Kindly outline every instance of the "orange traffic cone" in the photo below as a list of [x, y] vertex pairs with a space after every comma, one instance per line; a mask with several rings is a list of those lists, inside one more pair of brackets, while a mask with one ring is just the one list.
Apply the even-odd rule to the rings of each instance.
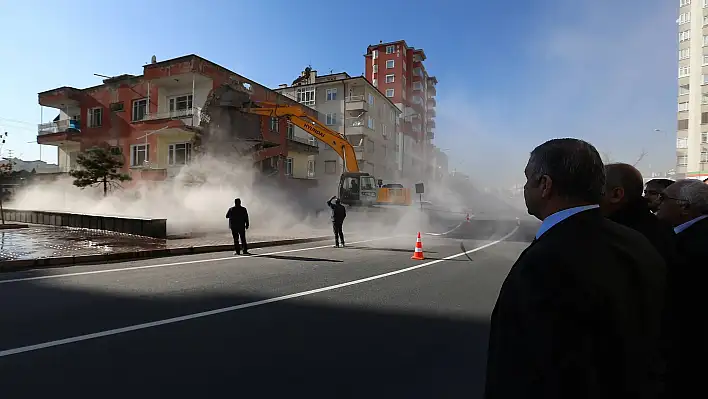
[[421, 235], [419, 231], [418, 234], [415, 249], [414, 254], [411, 259], [418, 260], [424, 260], [424, 258], [422, 246]]

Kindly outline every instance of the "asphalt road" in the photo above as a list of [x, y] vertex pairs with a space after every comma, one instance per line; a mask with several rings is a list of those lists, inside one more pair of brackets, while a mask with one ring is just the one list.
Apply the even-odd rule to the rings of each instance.
[[[501, 284], [512, 263], [528, 244], [519, 233], [497, 242], [515, 227], [511, 224], [475, 229], [465, 224], [446, 237], [423, 236], [425, 261], [410, 260], [416, 237], [362, 238], [339, 250], [323, 243], [254, 250], [255, 257], [233, 257], [229, 252], [6, 274], [0, 275], [0, 384], [2, 398], [70, 397], [217, 397], [440, 398], [479, 398], [482, 392], [489, 316]], [[464, 242], [469, 258], [461, 253], [460, 242]]]

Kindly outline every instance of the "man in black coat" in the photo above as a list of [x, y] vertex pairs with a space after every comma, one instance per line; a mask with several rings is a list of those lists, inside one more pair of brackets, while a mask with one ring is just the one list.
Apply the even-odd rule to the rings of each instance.
[[543, 221], [535, 239], [514, 264], [502, 287], [492, 315], [488, 356], [485, 398], [490, 399], [594, 399], [623, 398], [642, 399], [655, 398], [660, 388], [655, 383], [660, 366], [659, 342], [662, 317], [665, 264], [661, 256], [645, 237], [635, 231], [604, 218], [598, 209], [605, 181], [604, 166], [596, 149], [588, 143], [578, 139], [554, 139], [532, 150], [525, 172], [527, 179], [524, 189], [524, 196], [529, 213]]
[[664, 258], [668, 267], [672, 262], [675, 251], [675, 234], [671, 225], [658, 219], [649, 208], [649, 201], [642, 196], [644, 183], [640, 171], [631, 165], [622, 163], [606, 164], [606, 181], [603, 199], [600, 205], [602, 213], [611, 220], [642, 233], [653, 245]]
[[648, 202], [649, 208], [653, 213], [657, 212], [661, 201], [659, 197], [662, 192], [669, 186], [675, 182], [671, 179], [663, 178], [656, 178], [648, 181], [646, 184], [644, 191], [644, 195]]
[[704, 380], [708, 372], [706, 361], [708, 357], [708, 320], [707, 316], [708, 302], [705, 291], [705, 285], [708, 280], [708, 185], [698, 180], [687, 179], [675, 182], [662, 193], [658, 217], [672, 224], [676, 235], [676, 251], [678, 259], [669, 271], [669, 321], [672, 351], [669, 365], [667, 397], [673, 398], [690, 397], [704, 390]]
[[[341, 246], [344, 248], [345, 244], [343, 232], [343, 223], [346, 216], [346, 209], [341, 203], [340, 199], [334, 196], [328, 200], [327, 205], [332, 209], [331, 217], [331, 221], [333, 225], [333, 229], [335, 238], [335, 247], [339, 247], [341, 239]], [[334, 203], [332, 201], [336, 199]]]
[[239, 237], [243, 248], [243, 255], [249, 255], [246, 237], [246, 231], [249, 227], [249, 219], [247, 209], [241, 205], [241, 201], [238, 197], [235, 201], [235, 206], [230, 208], [227, 212], [226, 217], [229, 221], [229, 228], [231, 229], [234, 245], [235, 255], [241, 255], [241, 246], [239, 243]]

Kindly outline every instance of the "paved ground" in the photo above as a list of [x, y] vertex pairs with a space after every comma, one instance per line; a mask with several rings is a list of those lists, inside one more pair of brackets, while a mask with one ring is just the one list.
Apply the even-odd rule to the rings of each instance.
[[460, 239], [424, 236], [425, 262], [409, 260], [415, 243], [410, 237], [381, 239], [363, 237], [341, 250], [322, 244], [308, 244], [259, 250], [256, 257], [232, 257], [229, 252], [26, 272], [0, 275], [0, 377], [4, 397], [196, 397], [459, 398], [478, 398], [482, 393], [488, 321], [500, 284], [519, 253], [528, 245], [520, 235], [489, 246], [508, 231], [467, 231], [465, 226], [455, 232], [461, 237], [494, 236], [488, 240], [464, 239], [466, 250], [488, 246], [460, 257]]

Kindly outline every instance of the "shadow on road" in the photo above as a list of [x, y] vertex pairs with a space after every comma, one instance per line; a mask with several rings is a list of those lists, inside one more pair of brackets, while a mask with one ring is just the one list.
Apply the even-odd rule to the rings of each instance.
[[[344, 248], [371, 251], [379, 251], [394, 252], [407, 253], [412, 255], [414, 251], [414, 246], [410, 249], [392, 248], [371, 247], [355, 246], [349, 246]], [[427, 253], [438, 253], [435, 251], [424, 251]]]
[[[47, 348], [0, 358], [0, 380], [7, 398], [76, 396], [132, 397], [138, 389], [142, 398], [155, 391], [161, 397], [207, 397], [222, 392], [234, 397], [419, 398], [478, 398], [482, 396], [488, 326], [486, 321], [443, 317], [431, 314], [408, 314], [365, 308], [347, 307], [316, 300], [314, 296], [273, 303], [176, 323]], [[80, 288], [69, 281], [39, 281], [5, 284], [0, 291], [0, 299], [13, 305], [0, 309], [0, 325], [9, 327], [0, 330], [0, 350], [8, 349], [267, 299], [243, 293], [191, 296], [176, 292], [169, 296], [150, 296], [147, 287], [125, 287], [120, 294], [107, 292], [104, 288]]]

